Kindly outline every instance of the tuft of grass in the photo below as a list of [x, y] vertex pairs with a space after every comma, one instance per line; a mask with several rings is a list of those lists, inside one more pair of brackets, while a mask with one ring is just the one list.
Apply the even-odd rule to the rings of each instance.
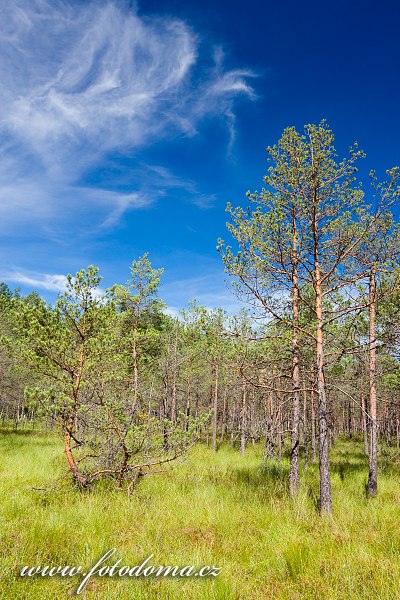
[[379, 482], [379, 495], [373, 500], [366, 501], [364, 490], [367, 474], [367, 463], [359, 444], [347, 441], [337, 443], [331, 454], [334, 518], [321, 518], [316, 509], [318, 494], [318, 473], [315, 464], [302, 474], [300, 494], [296, 501], [289, 501], [287, 491], [288, 462], [263, 464], [261, 447], [249, 448], [245, 457], [229, 447], [222, 447], [215, 456], [211, 449], [198, 445], [185, 462], [169, 472], [144, 478], [131, 497], [104, 486], [83, 493], [74, 489], [68, 479], [62, 477], [63, 457], [59, 441], [50, 434], [22, 434], [3, 430], [0, 434], [0, 487], [1, 491], [0, 520], [1, 548], [0, 599], [58, 599], [75, 594], [80, 578], [20, 578], [19, 573], [23, 565], [78, 566], [88, 569], [109, 549], [118, 549], [110, 564], [121, 558], [121, 565], [135, 566], [153, 553], [153, 565], [214, 565], [222, 569], [217, 578], [180, 578], [92, 577], [83, 596], [88, 599], [187, 600], [329, 599], [336, 600], [366, 599], [393, 600], [400, 597], [400, 476], [398, 464], [382, 469]]

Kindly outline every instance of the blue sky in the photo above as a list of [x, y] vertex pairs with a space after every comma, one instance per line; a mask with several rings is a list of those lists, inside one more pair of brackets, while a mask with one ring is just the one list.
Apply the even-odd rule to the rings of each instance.
[[382, 175], [385, 169], [400, 163], [400, 38], [398, 31], [400, 8], [396, 1], [274, 2], [149, 0], [137, 3], [121, 0], [14, 0], [1, 9], [0, 53], [0, 279], [27, 292], [35, 288], [51, 302], [64, 284], [66, 275], [90, 264], [99, 265], [105, 287], [128, 280], [130, 262], [148, 250], [154, 267], [165, 267], [160, 295], [174, 313], [194, 297], [207, 306], [222, 306], [233, 312], [240, 306], [225, 283], [223, 267], [215, 249], [217, 237], [227, 237], [225, 203], [245, 204], [245, 191], [261, 188], [266, 165], [265, 147], [276, 142], [285, 127], [327, 119], [336, 135], [336, 145], [340, 155], [357, 139], [368, 155], [362, 173], [374, 168]]

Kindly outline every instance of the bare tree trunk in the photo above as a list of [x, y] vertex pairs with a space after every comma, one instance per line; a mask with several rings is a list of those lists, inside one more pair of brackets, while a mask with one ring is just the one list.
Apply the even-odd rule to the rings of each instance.
[[348, 434], [350, 439], [352, 439], [353, 435], [353, 420], [352, 405], [352, 401], [349, 397], [348, 400]]
[[226, 429], [226, 425], [228, 406], [227, 393], [227, 389], [224, 390], [223, 401], [223, 410], [222, 419], [221, 434], [220, 438], [221, 444], [224, 440]]
[[133, 336], [133, 345], [132, 349], [133, 363], [133, 372], [134, 378], [133, 384], [134, 389], [133, 392], [132, 413], [132, 417], [135, 412], [137, 408], [138, 394], [138, 376], [137, 353], [137, 330], [138, 324], [136, 318], [136, 321]]
[[242, 408], [241, 412], [240, 435], [240, 445], [241, 453], [244, 457], [246, 449], [246, 424], [247, 402], [247, 393], [246, 382], [243, 382], [242, 391]]
[[281, 464], [284, 445], [283, 432], [283, 425], [282, 410], [281, 399], [278, 393], [278, 417], [277, 421], [278, 435], [278, 460]]
[[177, 418], [177, 394], [176, 377], [176, 373], [174, 369], [172, 388], [171, 409], [171, 420], [174, 426], [175, 424], [176, 426]]
[[303, 388], [304, 386], [303, 395], [303, 429], [304, 451], [304, 469], [307, 470], [308, 466], [309, 457], [308, 438], [308, 430], [307, 407], [307, 394], [305, 374], [304, 367], [303, 369]]
[[254, 389], [252, 395], [251, 393], [250, 412], [250, 416], [249, 421], [247, 425], [247, 429], [253, 446], [254, 447], [256, 443], [255, 431], [256, 433], [255, 424], [255, 420], [256, 422], [255, 415], [256, 410], [255, 403], [255, 398]]
[[317, 461], [317, 447], [316, 426], [316, 422], [315, 407], [314, 396], [315, 376], [314, 365], [312, 368], [312, 377], [311, 400], [311, 438], [312, 460], [314, 465]]
[[161, 417], [163, 421], [163, 440], [164, 448], [167, 449], [168, 447], [168, 430], [166, 421], [168, 417], [168, 380], [165, 376], [164, 383], [164, 393], [161, 399], [160, 407], [160, 411]]
[[367, 399], [363, 394], [361, 397], [361, 405], [362, 425], [364, 445], [364, 452], [366, 456], [369, 456], [368, 432], [368, 427], [367, 423], [368, 415], [368, 406]]
[[176, 333], [173, 351], [173, 355], [174, 363], [172, 367], [173, 369], [172, 393], [171, 404], [171, 420], [174, 426], [176, 425], [177, 421], [177, 414], [178, 410], [177, 403], [177, 369], [178, 371], [177, 362], [177, 350], [178, 334]]
[[188, 431], [191, 403], [191, 375], [189, 370], [189, 372], [187, 381], [186, 400], [186, 409], [185, 413], [186, 417], [185, 430]]
[[265, 445], [264, 454], [264, 460], [265, 464], [269, 457], [270, 458], [276, 457], [274, 437], [273, 427], [274, 417], [274, 409], [273, 394], [270, 390], [267, 402], [266, 421]]
[[150, 439], [151, 423], [152, 401], [153, 395], [154, 381], [154, 377], [152, 377], [151, 382], [148, 400], [148, 406], [147, 408], [148, 412], [147, 419], [147, 425], [146, 446], [146, 450], [149, 451], [150, 447]]
[[376, 273], [374, 267], [370, 271], [369, 286], [369, 382], [370, 386], [369, 393], [370, 434], [369, 471], [367, 489], [367, 496], [372, 497], [376, 495], [377, 491], [377, 403], [376, 380], [376, 326], [375, 322], [376, 314]]
[[234, 446], [234, 433], [232, 429], [230, 436], [230, 447], [233, 448]]
[[329, 437], [327, 413], [327, 403], [324, 374], [324, 352], [323, 341], [322, 318], [323, 313], [322, 302], [322, 285], [317, 251], [315, 251], [315, 279], [316, 307], [316, 351], [317, 373], [318, 407], [319, 433], [319, 462], [320, 484], [320, 509], [321, 513], [330, 515], [332, 512], [332, 503], [330, 474], [329, 453]]
[[300, 381], [299, 358], [299, 333], [298, 329], [299, 311], [299, 295], [296, 256], [297, 249], [296, 246], [296, 227], [294, 218], [294, 231], [293, 252], [294, 256], [293, 263], [293, 275], [292, 273], [293, 294], [292, 309], [293, 313], [292, 368], [293, 403], [292, 414], [292, 433], [291, 438], [290, 461], [289, 484], [290, 494], [292, 498], [297, 497], [299, 486], [299, 443], [300, 421]]
[[235, 399], [231, 410], [230, 417], [230, 445], [233, 449], [234, 446], [235, 438], [235, 430], [236, 410], [236, 399]]
[[219, 366], [216, 362], [215, 369], [214, 395], [213, 409], [214, 411], [213, 415], [212, 428], [213, 448], [214, 452], [217, 452], [217, 434], [218, 412], [218, 396], [219, 374]]

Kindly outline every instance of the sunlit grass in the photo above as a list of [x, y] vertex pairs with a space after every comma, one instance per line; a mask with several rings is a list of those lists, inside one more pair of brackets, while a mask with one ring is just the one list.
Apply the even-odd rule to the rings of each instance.
[[237, 600], [274, 598], [291, 599], [371, 599], [394, 600], [400, 596], [400, 475], [398, 467], [388, 465], [380, 474], [378, 498], [366, 501], [364, 489], [368, 469], [360, 445], [344, 442], [338, 443], [332, 453], [333, 518], [319, 518], [316, 506], [318, 491], [317, 468], [312, 466], [303, 474], [299, 498], [295, 503], [287, 499], [287, 462], [263, 466], [262, 449], [250, 447], [245, 458], [236, 450], [224, 446], [215, 456], [207, 447], [198, 446], [182, 464], [170, 472], [144, 478], [131, 497], [115, 490], [99, 489], [83, 493], [73, 490], [68, 479], [62, 479], [63, 465], [62, 449], [57, 438], [40, 434], [3, 432], [0, 436], [1, 468], [1, 598], [59, 599], [73, 594], [79, 584], [79, 578], [19, 578], [18, 573], [22, 565], [81, 565], [87, 569], [110, 548], [117, 548], [114, 561], [121, 557], [121, 565], [137, 566], [152, 553], [154, 565], [214, 565], [222, 568], [218, 578], [166, 578], [156, 579], [107, 577], [90, 579], [84, 597], [91, 599], [216, 599]]

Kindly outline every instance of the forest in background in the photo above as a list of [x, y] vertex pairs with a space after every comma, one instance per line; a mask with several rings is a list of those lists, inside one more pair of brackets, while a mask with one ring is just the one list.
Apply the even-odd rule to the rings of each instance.
[[248, 446], [263, 443], [265, 463], [280, 461], [286, 453], [290, 459], [289, 494], [294, 498], [299, 494], [300, 458], [306, 467], [318, 461], [320, 484], [320, 511], [331, 514], [332, 502], [329, 450], [343, 436], [362, 440], [369, 467], [365, 480], [367, 496], [375, 496], [378, 489], [378, 445], [393, 446], [400, 452], [400, 311], [399, 230], [396, 218], [400, 171], [396, 168], [387, 171], [387, 180], [380, 182], [371, 171], [371, 188], [365, 191], [356, 175], [358, 161], [365, 157], [355, 144], [347, 159], [337, 160], [331, 131], [324, 122], [306, 127], [303, 135], [288, 127], [277, 144], [268, 150], [269, 167], [262, 191], [248, 194], [246, 209], [228, 205], [230, 244], [219, 240], [218, 249], [245, 309], [233, 317], [221, 309], [209, 309], [194, 302], [176, 318], [167, 315], [157, 295], [162, 269], [153, 269], [147, 253], [132, 262], [129, 282], [112, 286], [105, 295], [99, 292], [101, 277], [93, 265], [68, 278], [67, 288], [52, 307], [35, 293], [24, 296], [0, 284], [0, 411], [4, 426], [12, 420], [17, 428], [27, 422], [61, 432], [68, 467], [78, 488], [88, 488], [100, 479], [110, 479], [118, 488], [133, 492], [140, 477], [163, 470], [200, 441], [212, 446], [215, 452], [227, 441], [245, 456]]

